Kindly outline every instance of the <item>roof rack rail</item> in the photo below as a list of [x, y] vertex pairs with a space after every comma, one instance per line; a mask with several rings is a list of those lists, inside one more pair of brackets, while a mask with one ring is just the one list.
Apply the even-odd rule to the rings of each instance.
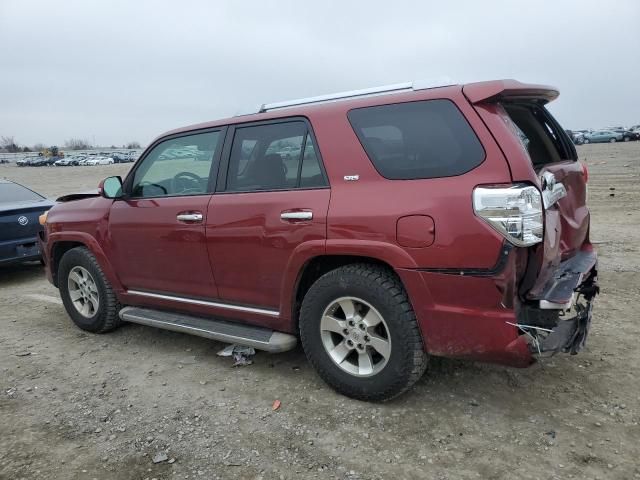
[[407, 82], [396, 84], [342, 92], [318, 96], [286, 101], [263, 104], [257, 113], [263, 113], [271, 110], [309, 104], [325, 102], [342, 99], [352, 98], [380, 94], [440, 87], [452, 85], [452, 83], [448, 83], [441, 85], [436, 85], [426, 82]]

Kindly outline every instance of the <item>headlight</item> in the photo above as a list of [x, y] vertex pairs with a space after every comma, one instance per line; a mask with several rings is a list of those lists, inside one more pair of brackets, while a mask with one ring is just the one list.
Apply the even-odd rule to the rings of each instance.
[[496, 186], [476, 187], [473, 193], [473, 206], [475, 213], [510, 242], [517, 246], [530, 246], [541, 242], [543, 238], [543, 210], [541, 194], [536, 187], [520, 184], [509, 187]]

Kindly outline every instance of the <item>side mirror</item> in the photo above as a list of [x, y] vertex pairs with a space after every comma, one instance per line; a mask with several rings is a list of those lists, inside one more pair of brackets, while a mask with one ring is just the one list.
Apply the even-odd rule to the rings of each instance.
[[106, 198], [113, 199], [121, 198], [123, 196], [122, 187], [122, 178], [119, 176], [113, 176], [105, 179], [100, 182], [98, 187], [101, 195]]

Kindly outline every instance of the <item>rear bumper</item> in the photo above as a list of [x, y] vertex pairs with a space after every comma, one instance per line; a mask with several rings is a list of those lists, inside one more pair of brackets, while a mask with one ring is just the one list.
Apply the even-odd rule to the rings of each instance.
[[[582, 300], [571, 305], [575, 316], [565, 319], [570, 313], [560, 316], [561, 309], [552, 310], [540, 308], [539, 300], [522, 305], [517, 294], [517, 279], [524, 249], [512, 249], [501, 271], [486, 275], [447, 274], [409, 269], [397, 270], [407, 290], [418, 319], [426, 351], [432, 355], [448, 357], [465, 358], [517, 367], [527, 367], [539, 357], [560, 352], [576, 353], [583, 347], [590, 325], [593, 300], [597, 292], [596, 263], [596, 252], [589, 252], [590, 261], [562, 263], [558, 269], [558, 278], [571, 277], [573, 283], [569, 291], [569, 300], [573, 296]], [[561, 291], [565, 291], [570, 283], [563, 282]], [[553, 300], [563, 299], [560, 296], [549, 296]], [[559, 292], [555, 287], [550, 292]]]
[[41, 259], [41, 249], [37, 237], [31, 237], [9, 240], [0, 242], [0, 264], [5, 264], [24, 261], [37, 260]]

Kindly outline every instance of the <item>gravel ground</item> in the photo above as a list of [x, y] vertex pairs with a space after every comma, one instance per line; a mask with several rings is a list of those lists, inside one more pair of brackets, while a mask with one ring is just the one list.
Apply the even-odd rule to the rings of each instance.
[[[638, 378], [640, 355], [636, 344], [640, 331], [638, 308], [640, 280], [640, 143], [579, 146], [580, 156], [590, 167], [591, 236], [599, 250], [602, 293], [597, 299], [593, 327], [586, 351], [575, 357], [558, 356], [524, 370], [433, 358], [430, 369], [411, 392], [386, 404], [367, 404], [339, 396], [323, 384], [308, 365], [301, 350], [275, 355], [258, 353], [252, 366], [233, 368], [231, 360], [214, 355], [223, 345], [212, 341], [130, 324], [109, 335], [90, 335], [74, 327], [39, 265], [0, 268], [0, 479], [248, 479], [311, 478], [368, 479], [407, 478], [464, 479], [640, 478], [640, 385]], [[0, 164], [0, 174], [51, 196], [94, 188], [101, 177], [125, 173], [130, 165], [54, 168], [20, 168]], [[282, 406], [273, 411], [276, 399]]]

